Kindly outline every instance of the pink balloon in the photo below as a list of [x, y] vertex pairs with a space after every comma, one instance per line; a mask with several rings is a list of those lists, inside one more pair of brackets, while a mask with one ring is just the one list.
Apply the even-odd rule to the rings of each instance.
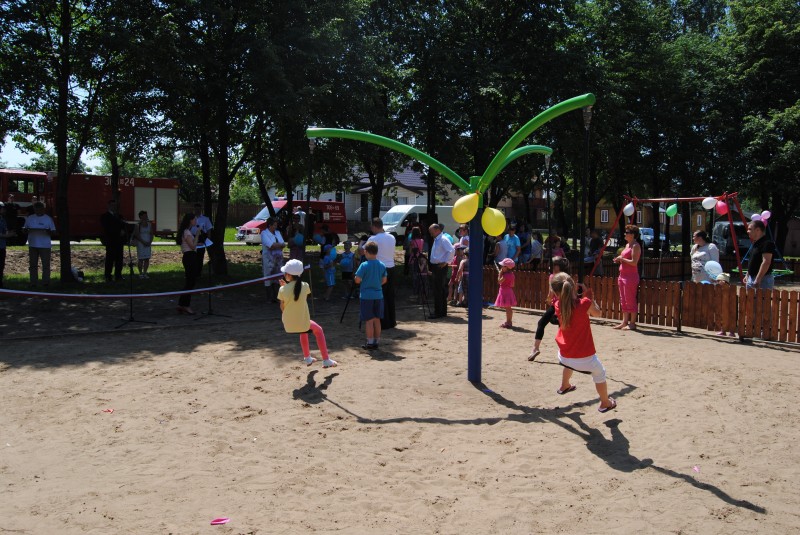
[[726, 202], [722, 200], [719, 200], [716, 204], [716, 210], [719, 215], [724, 215], [728, 213], [728, 206]]
[[771, 216], [771, 212], [768, 210], [763, 210], [761, 214], [761, 219], [762, 221], [770, 218]]

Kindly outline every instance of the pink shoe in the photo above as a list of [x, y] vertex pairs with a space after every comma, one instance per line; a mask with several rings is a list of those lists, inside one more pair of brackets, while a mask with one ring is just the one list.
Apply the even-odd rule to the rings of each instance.
[[500, 326], [502, 328], [512, 328], [512, 323], [507, 322], [503, 322]]

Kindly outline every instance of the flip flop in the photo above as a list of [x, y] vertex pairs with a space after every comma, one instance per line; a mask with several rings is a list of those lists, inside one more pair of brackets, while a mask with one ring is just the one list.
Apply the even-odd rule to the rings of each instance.
[[575, 385], [569, 385], [571, 386], [564, 390], [559, 389], [558, 391], [557, 389], [557, 394], [562, 395], [564, 395], [575, 390], [576, 390], [577, 386]]
[[604, 413], [608, 412], [617, 408], [617, 402], [613, 399], [611, 399], [612, 403], [613, 404], [609, 407], [605, 407], [607, 408], [599, 407], [597, 412]]
[[216, 518], [211, 521], [210, 524], [213, 525], [220, 525], [227, 524], [230, 520], [230, 518], [226, 517], [219, 517], [221, 518]]
[[540, 350], [536, 349], [538, 350], [533, 350], [532, 352], [527, 359], [529, 361], [534, 361], [539, 354], [540, 354]]

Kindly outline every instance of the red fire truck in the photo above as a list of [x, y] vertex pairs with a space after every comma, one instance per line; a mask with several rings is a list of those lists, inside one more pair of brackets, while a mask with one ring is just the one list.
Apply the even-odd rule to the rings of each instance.
[[[178, 226], [178, 195], [179, 183], [177, 179], [120, 177], [119, 182], [120, 215], [132, 224], [138, 221], [138, 212], [146, 209], [158, 236], [174, 236]], [[70, 238], [76, 241], [99, 238], [102, 232], [100, 217], [107, 207], [107, 203], [113, 196], [110, 176], [79, 174], [70, 175], [68, 197], [70, 228]], [[12, 212], [16, 211], [16, 223], [9, 221], [9, 228], [20, 228], [33, 203], [38, 200], [45, 204], [47, 213], [53, 217], [58, 228], [56, 202], [58, 177], [53, 173], [0, 169], [0, 199], [8, 204], [7, 219], [13, 219]]]

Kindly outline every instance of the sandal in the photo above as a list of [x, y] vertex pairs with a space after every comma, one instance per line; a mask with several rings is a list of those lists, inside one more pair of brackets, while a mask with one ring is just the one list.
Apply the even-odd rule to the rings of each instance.
[[534, 349], [528, 357], [527, 360], [532, 362], [532, 360], [533, 362], [540, 353], [540, 350], [538, 349]]
[[604, 413], [608, 412], [617, 408], [617, 402], [613, 399], [611, 399], [612, 405], [609, 407], [599, 407], [597, 412]]
[[576, 390], [577, 386], [575, 385], [571, 385], [566, 389], [562, 390], [562, 389], [557, 390], [557, 394], [562, 395], [564, 395], [573, 391]]

